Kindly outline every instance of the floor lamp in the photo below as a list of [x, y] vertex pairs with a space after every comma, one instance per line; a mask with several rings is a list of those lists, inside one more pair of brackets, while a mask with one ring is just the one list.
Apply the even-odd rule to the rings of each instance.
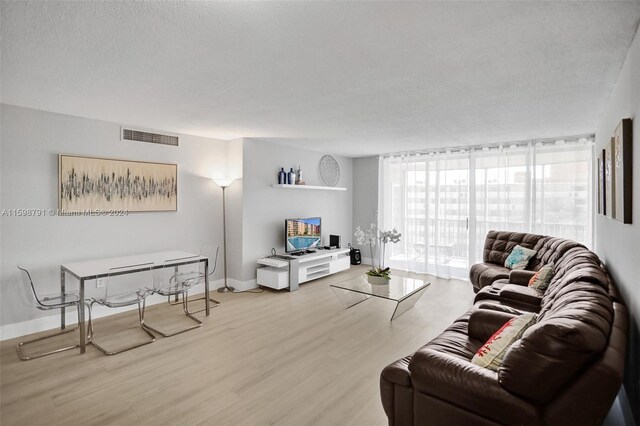
[[227, 285], [227, 251], [226, 242], [227, 244], [226, 235], [226, 208], [225, 204], [226, 200], [226, 188], [236, 179], [232, 178], [213, 178], [215, 183], [222, 188], [223, 194], [223, 242], [224, 276], [224, 286], [216, 290], [221, 293], [232, 292], [234, 291], [234, 288]]

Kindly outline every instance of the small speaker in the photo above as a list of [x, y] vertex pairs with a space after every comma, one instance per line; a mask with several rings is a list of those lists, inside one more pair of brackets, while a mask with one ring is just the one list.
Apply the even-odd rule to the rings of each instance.
[[359, 249], [350, 248], [350, 255], [351, 265], [357, 265], [361, 264], [362, 260], [361, 257], [361, 253]]
[[330, 242], [329, 244], [331, 248], [340, 248], [340, 236], [338, 235], [330, 235]]

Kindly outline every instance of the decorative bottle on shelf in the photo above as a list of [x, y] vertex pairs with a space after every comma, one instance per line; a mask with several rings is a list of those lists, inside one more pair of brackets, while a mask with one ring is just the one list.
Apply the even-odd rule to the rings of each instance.
[[303, 185], [305, 184], [303, 180], [302, 179], [302, 173], [301, 166], [298, 166], [298, 168], [296, 174], [296, 182], [295, 180], [296, 185]]
[[278, 173], [278, 184], [286, 184], [287, 182], [287, 173], [285, 172], [283, 166], [280, 171]]
[[290, 184], [295, 184], [296, 177], [296, 173], [293, 170], [293, 168], [290, 168], [290, 172], [288, 174], [288, 179], [287, 183]]

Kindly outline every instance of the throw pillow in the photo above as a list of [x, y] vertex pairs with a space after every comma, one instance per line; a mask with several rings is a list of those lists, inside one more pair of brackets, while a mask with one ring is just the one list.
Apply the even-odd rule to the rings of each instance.
[[554, 275], [554, 264], [548, 264], [541, 267], [530, 280], [528, 286], [538, 290], [543, 291], [549, 286], [550, 282]]
[[520, 270], [525, 269], [529, 261], [538, 251], [525, 248], [519, 245], [516, 245], [511, 252], [505, 261], [505, 267], [512, 269]]
[[527, 313], [511, 319], [505, 323], [502, 327], [491, 336], [483, 346], [478, 349], [471, 361], [474, 364], [494, 371], [498, 370], [506, 353], [511, 345], [520, 338], [527, 328], [534, 324], [536, 320], [536, 314], [532, 313]]

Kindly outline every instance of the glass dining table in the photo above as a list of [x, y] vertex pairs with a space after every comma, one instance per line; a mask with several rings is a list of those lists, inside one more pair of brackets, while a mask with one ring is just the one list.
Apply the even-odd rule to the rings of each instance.
[[[130, 268], [125, 268], [122, 273], [131, 274], [142, 271], [135, 266], [153, 263], [152, 269], [157, 269], [169, 266], [178, 266], [189, 263], [204, 262], [205, 295], [209, 295], [209, 269], [208, 257], [182, 251], [164, 251], [159, 252], [119, 257], [99, 259], [61, 264], [60, 275], [61, 294], [65, 294], [67, 283], [67, 276], [73, 277], [79, 281], [79, 301], [85, 301], [85, 286], [87, 281], [96, 280], [107, 277], [112, 267], [132, 265]], [[79, 309], [80, 352], [84, 353], [86, 349], [85, 311], [84, 306]], [[209, 297], [204, 297], [206, 315], [210, 316], [210, 304]], [[61, 308], [61, 328], [65, 329], [65, 308]], [[173, 259], [175, 263], [170, 263], [169, 259]]]

